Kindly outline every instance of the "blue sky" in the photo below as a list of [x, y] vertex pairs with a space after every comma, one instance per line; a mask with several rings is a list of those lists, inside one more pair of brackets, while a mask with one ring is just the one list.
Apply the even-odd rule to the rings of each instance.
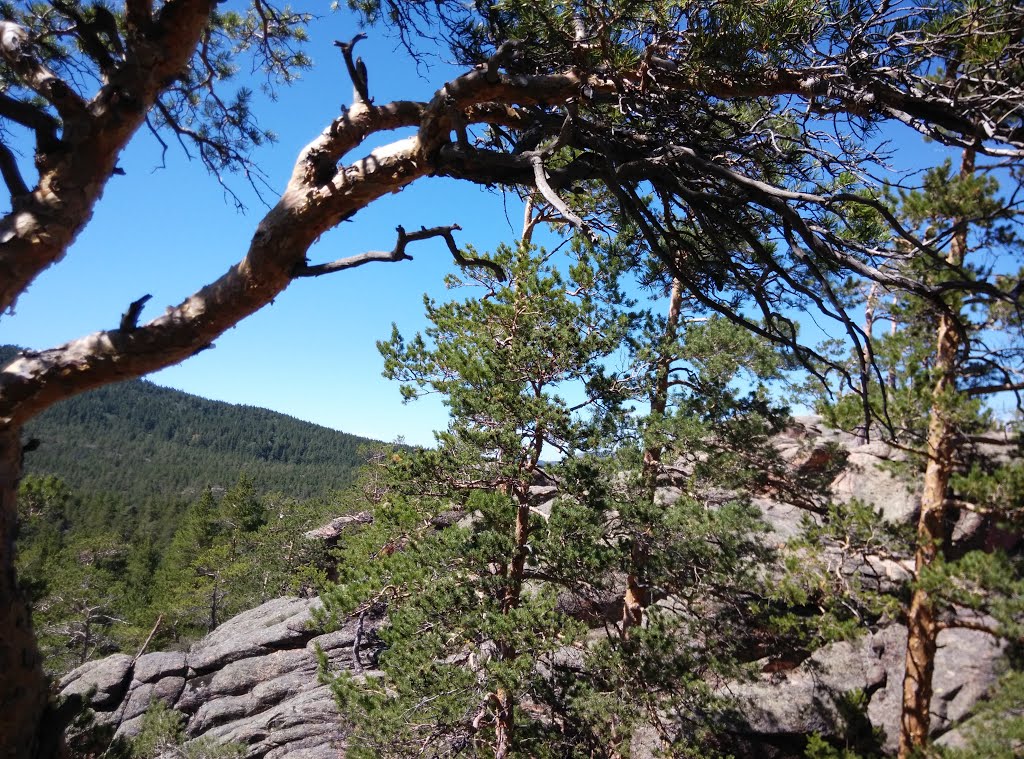
[[[215, 348], [150, 377], [154, 382], [215, 399], [266, 407], [352, 433], [389, 441], [402, 434], [412, 443], [432, 443], [431, 430], [445, 427], [447, 414], [436, 398], [402, 406], [397, 385], [383, 379], [375, 340], [389, 338], [393, 321], [409, 334], [423, 327], [423, 292], [442, 295], [444, 274], [455, 266], [442, 241], [427, 241], [409, 249], [415, 260], [394, 264], [374, 264], [331, 276], [297, 281], [277, 301], [217, 339]], [[127, 175], [112, 178], [91, 222], [61, 263], [46, 271], [18, 302], [15, 315], [0, 319], [0, 342], [43, 349], [97, 330], [115, 327], [127, 305], [147, 292], [153, 296], [143, 313], [143, 321], [217, 277], [244, 255], [251, 234], [266, 209], [237, 176], [230, 182], [250, 206], [246, 215], [239, 214], [213, 178], [197, 162], [189, 163], [173, 143], [163, 170], [158, 142], [141, 131], [119, 161]], [[328, 260], [370, 249], [390, 249], [395, 243], [395, 228], [460, 223], [458, 242], [485, 250], [519, 235], [523, 207], [513, 198], [508, 200], [507, 217], [503, 196], [469, 184], [431, 178], [378, 202], [325, 237], [311, 250], [311, 260]], [[348, 13], [336, 12], [310, 25], [313, 67], [302, 80], [259, 108], [264, 125], [276, 132], [280, 140], [256, 153], [274, 191], [283, 190], [298, 151], [324, 128], [351, 99], [351, 85], [333, 40], [351, 38], [359, 29]], [[441, 64], [419, 72], [383, 33], [375, 30], [357, 51], [368, 63], [372, 96], [378, 103], [399, 98], [425, 99], [457, 69]]]
[[[150, 377], [155, 382], [214, 399], [265, 407], [345, 431], [388, 441], [400, 435], [416, 445], [432, 443], [432, 430], [446, 426], [447, 414], [438, 399], [428, 398], [403, 406], [396, 384], [383, 380], [375, 340], [388, 338], [393, 321], [408, 335], [424, 326], [422, 293], [443, 297], [443, 277], [454, 265], [442, 242], [431, 241], [410, 249], [415, 261], [373, 265], [323, 278], [296, 281], [277, 301], [218, 338], [215, 348]], [[159, 144], [141, 131], [119, 161], [127, 175], [112, 178], [92, 221], [61, 263], [44, 273], [18, 303], [16, 313], [0, 320], [0, 342], [43, 349], [97, 330], [115, 327], [128, 304], [148, 292], [152, 296], [142, 320], [177, 302], [222, 273], [244, 255], [252, 232], [266, 209], [238, 176], [229, 180], [250, 206], [247, 215], [239, 214], [213, 178], [197, 162], [189, 163], [173, 143], [162, 170]], [[463, 227], [457, 242], [486, 250], [518, 236], [523, 218], [519, 201], [470, 184], [429, 178], [378, 202], [321, 239], [310, 255], [315, 262], [394, 245], [396, 224], [411, 228], [457, 223]], [[278, 142], [255, 154], [275, 191], [283, 189], [299, 149], [323, 129], [351, 98], [351, 86], [333, 40], [351, 38], [359, 29], [348, 13], [337, 11], [310, 25], [312, 68], [295, 86], [281, 90], [277, 102], [259, 101], [263, 124], [278, 134]], [[459, 70], [441, 63], [420, 71], [382, 31], [373, 30], [357, 51], [368, 63], [371, 94], [378, 103], [400, 98], [424, 99]], [[935, 160], [939, 149], [906, 134], [907, 145]]]

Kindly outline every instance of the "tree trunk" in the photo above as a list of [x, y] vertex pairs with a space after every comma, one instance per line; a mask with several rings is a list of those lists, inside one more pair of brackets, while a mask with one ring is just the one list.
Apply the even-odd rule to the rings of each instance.
[[[890, 308], [890, 317], [891, 321], [890, 330], [890, 336], [895, 337], [898, 330], [898, 322], [896, 314], [899, 303], [899, 298], [898, 294], [894, 294]], [[891, 362], [888, 370], [886, 382], [887, 386], [890, 390], [895, 390], [897, 381], [897, 370], [895, 362]]]
[[[907, 618], [908, 633], [902, 711], [899, 756], [903, 759], [911, 756], [927, 743], [930, 726], [930, 707], [938, 626], [933, 602], [925, 590], [919, 587], [914, 590]], [[918, 578], [940, 555], [946, 542], [946, 495], [952, 469], [955, 446], [953, 431], [941, 407], [941, 390], [948, 385], [940, 379], [935, 388], [935, 399], [931, 411], [928, 440], [928, 459], [917, 534], [917, 548], [915, 556], [915, 573]], [[940, 328], [940, 360], [945, 352], [952, 354], [954, 362], [958, 339], [944, 316]]]
[[[666, 327], [655, 368], [654, 382], [650, 397], [650, 417], [660, 422], [664, 420], [668, 404], [668, 390], [673, 353], [672, 349], [676, 342], [682, 302], [682, 290], [680, 281], [674, 278], [670, 295]], [[643, 535], [632, 535], [630, 570], [627, 574], [627, 584], [624, 600], [622, 623], [622, 638], [628, 639], [630, 629], [643, 623], [644, 614], [651, 601], [646, 569], [649, 553]], [[658, 476], [660, 472], [664, 446], [659, 441], [646, 446], [643, 456], [643, 477], [646, 490], [645, 497], [653, 503], [656, 493]]]
[[[516, 551], [507, 569], [509, 583], [502, 605], [503, 613], [507, 613], [520, 604], [521, 592], [526, 555], [525, 546], [526, 530], [529, 512], [527, 506], [521, 505], [517, 509], [516, 534]], [[504, 759], [509, 755], [514, 729], [514, 696], [505, 688], [499, 687], [493, 695], [495, 710], [495, 759]], [[508, 642], [500, 642], [497, 647], [497, 653], [501, 660], [508, 661], [516, 656], [515, 646]]]
[[872, 282], [865, 300], [864, 325], [864, 333], [866, 336], [862, 350], [862, 355], [866, 366], [870, 366], [872, 361], [871, 342], [874, 327], [875, 315], [879, 298], [880, 286], [877, 282]]
[[[529, 490], [528, 484], [521, 484], [514, 489], [513, 497], [516, 503], [515, 540], [514, 552], [505, 570], [508, 583], [502, 601], [502, 612], [506, 614], [520, 605], [530, 529]], [[511, 749], [515, 715], [515, 703], [513, 695], [505, 688], [499, 687], [493, 695], [495, 711], [495, 759], [506, 759]], [[504, 662], [516, 657], [516, 648], [508, 641], [498, 643], [497, 650], [498, 655]]]
[[634, 536], [630, 555], [631, 571], [627, 576], [627, 584], [624, 601], [622, 624], [622, 639], [628, 639], [631, 628], [642, 625], [645, 610], [650, 602], [649, 594], [644, 570], [648, 557], [648, 552], [637, 536]]
[[17, 491], [21, 473], [22, 454], [20, 428], [0, 428], [0, 757], [22, 759], [56, 755], [58, 739], [46, 741], [43, 725], [48, 700], [47, 683], [41, 665], [41, 658], [32, 628], [29, 606], [17, 583], [14, 563], [17, 528]]
[[499, 689], [495, 696], [496, 702], [496, 713], [495, 759], [507, 759], [511, 750], [511, 741], [514, 725], [514, 705], [510, 694], [504, 689]]
[[[917, 547], [915, 555], [915, 576], [919, 581], [923, 572], [941, 557], [949, 538], [947, 526], [947, 492], [954, 465], [957, 441], [955, 425], [950, 417], [950, 407], [955, 394], [961, 342], [954, 320], [960, 304], [949, 304], [953, 314], [941, 313], [938, 322], [935, 367], [936, 378], [932, 393], [927, 444], [927, 461], [917, 534]], [[935, 604], [927, 592], [919, 586], [914, 590], [907, 618], [908, 633], [899, 746], [899, 759], [909, 759], [927, 744], [930, 728], [932, 685], [939, 628]], [[968, 240], [967, 221], [960, 219], [946, 261], [953, 266], [961, 266], [966, 255]], [[963, 156], [961, 170], [962, 178], [974, 172], [974, 152], [968, 149]]]
[[529, 534], [529, 526], [530, 512], [527, 491], [517, 503], [516, 507], [515, 540], [514, 552], [508, 567], [508, 585], [503, 605], [503, 612], [507, 612], [519, 605], [524, 577], [525, 563], [527, 555], [527, 545]]

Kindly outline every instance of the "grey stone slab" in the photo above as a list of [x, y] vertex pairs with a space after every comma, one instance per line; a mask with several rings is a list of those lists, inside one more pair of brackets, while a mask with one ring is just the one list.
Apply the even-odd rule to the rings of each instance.
[[319, 603], [314, 599], [283, 598], [273, 600], [229, 620], [220, 626], [193, 647], [187, 658], [191, 674], [202, 674], [239, 660], [268, 653], [276, 649], [302, 646], [317, 633], [311, 626], [312, 608]]
[[134, 679], [143, 683], [152, 682], [168, 676], [184, 676], [187, 668], [185, 652], [154, 652], [143, 655], [136, 661], [133, 672]]
[[125, 654], [115, 654], [104, 659], [88, 663], [74, 670], [61, 680], [60, 685], [62, 695], [86, 695], [92, 693], [89, 702], [94, 709], [109, 710], [119, 704], [126, 691], [131, 679], [132, 657]]

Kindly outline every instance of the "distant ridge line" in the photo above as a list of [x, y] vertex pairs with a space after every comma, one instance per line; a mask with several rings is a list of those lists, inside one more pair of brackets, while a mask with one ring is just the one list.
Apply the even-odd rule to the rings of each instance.
[[[82, 494], [105, 494], [132, 501], [158, 499], [190, 499], [207, 487], [231, 487], [243, 471], [253, 479], [256, 489], [304, 499], [349, 487], [365, 457], [359, 450], [378, 441], [343, 432], [263, 407], [209, 399], [137, 378], [97, 389], [60, 402], [26, 425], [25, 436], [40, 439], [39, 448], [26, 456], [26, 473], [56, 475]], [[0, 366], [17, 356], [19, 347], [0, 345]]]

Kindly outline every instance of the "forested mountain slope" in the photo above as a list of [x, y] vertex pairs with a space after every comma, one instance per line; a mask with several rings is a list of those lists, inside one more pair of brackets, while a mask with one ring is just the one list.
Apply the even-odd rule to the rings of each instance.
[[[78, 492], [88, 495], [115, 495], [137, 502], [159, 499], [190, 499], [207, 487], [230, 487], [244, 469], [251, 477], [257, 489], [303, 498], [348, 486], [361, 462], [359, 448], [371, 441], [263, 409], [209, 400], [135, 379], [64, 400], [26, 425], [26, 437], [39, 439], [38, 447], [25, 457], [27, 473], [57, 475]], [[12, 358], [17, 349], [6, 345], [0, 348], [0, 366]]]

